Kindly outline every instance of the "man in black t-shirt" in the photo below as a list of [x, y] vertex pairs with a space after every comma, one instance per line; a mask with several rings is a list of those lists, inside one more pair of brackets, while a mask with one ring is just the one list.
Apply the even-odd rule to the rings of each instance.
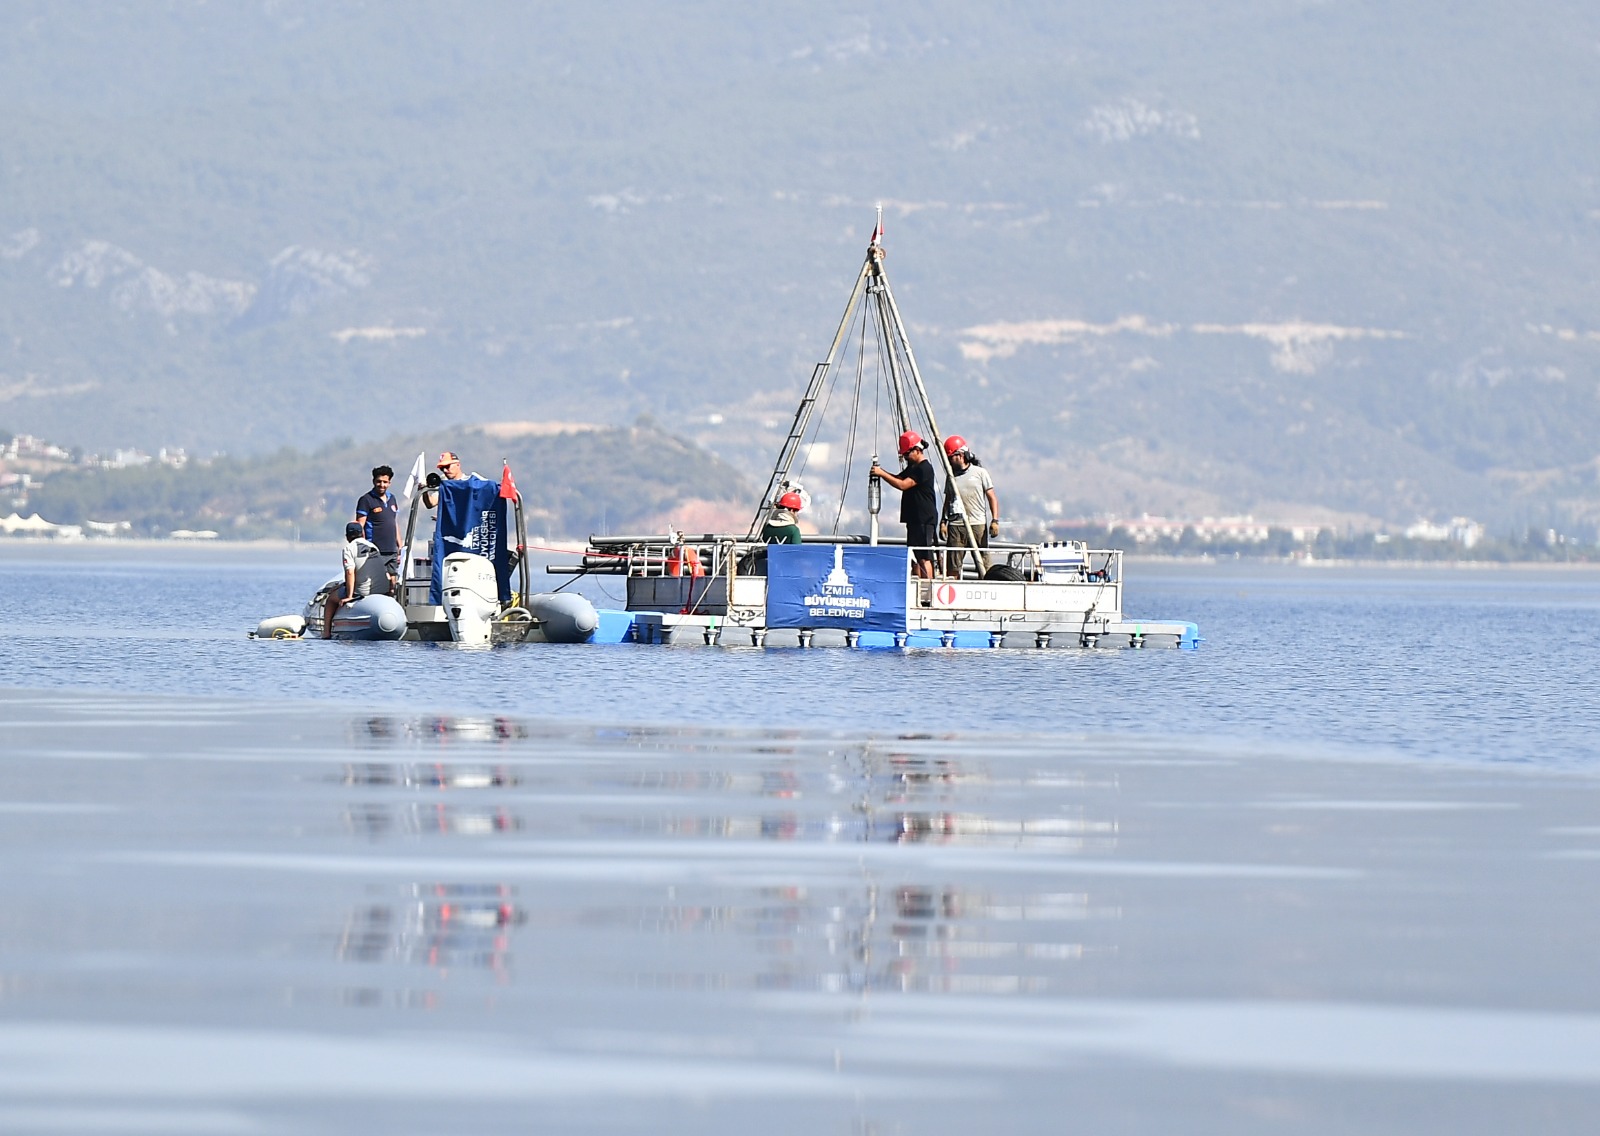
[[900, 454], [907, 464], [898, 476], [890, 473], [874, 463], [869, 474], [881, 479], [902, 492], [900, 520], [906, 525], [908, 546], [913, 550], [915, 575], [925, 579], [934, 579], [937, 536], [938, 510], [934, 470], [926, 459], [923, 439], [914, 431], [908, 430], [901, 435], [899, 441]]
[[400, 552], [396, 498], [388, 491], [394, 474], [390, 466], [382, 465], [372, 470], [373, 489], [359, 499], [356, 505], [355, 520], [363, 525], [363, 536], [375, 545], [383, 558], [390, 581], [390, 594], [397, 594], [400, 574]]

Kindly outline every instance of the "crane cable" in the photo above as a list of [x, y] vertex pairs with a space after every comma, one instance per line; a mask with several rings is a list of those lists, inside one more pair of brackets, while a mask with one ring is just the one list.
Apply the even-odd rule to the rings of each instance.
[[861, 399], [864, 377], [865, 345], [865, 321], [863, 317], [861, 334], [858, 341], [857, 364], [854, 395], [852, 405], [850, 423], [843, 466], [843, 474], [836, 514], [832, 529], [833, 536], [838, 534], [848, 495], [860, 416]]
[[[826, 388], [821, 407], [815, 415], [812, 422], [808, 424], [808, 430], [813, 440], [812, 445], [820, 433], [838, 378], [838, 369], [830, 369]], [[794, 476], [799, 479], [804, 473], [810, 458], [810, 447], [805, 445], [805, 439], [802, 435], [801, 445], [805, 452], [798, 471]]]

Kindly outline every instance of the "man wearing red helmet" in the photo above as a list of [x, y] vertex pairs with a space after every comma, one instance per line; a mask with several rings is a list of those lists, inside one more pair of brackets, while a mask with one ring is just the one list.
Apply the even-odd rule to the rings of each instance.
[[803, 499], [800, 493], [789, 488], [779, 496], [762, 532], [762, 538], [765, 543], [802, 544], [802, 535], [798, 523], [798, 514], [803, 507]]
[[935, 574], [938, 510], [934, 470], [926, 459], [924, 441], [915, 431], [907, 430], [899, 436], [899, 451], [906, 464], [899, 475], [891, 474], [874, 462], [869, 475], [879, 478], [902, 492], [900, 520], [906, 525], [908, 546], [913, 550], [915, 574], [921, 578], [933, 580]]
[[953, 550], [947, 554], [949, 575], [959, 579], [967, 552], [963, 550], [971, 547], [981, 575], [990, 567], [989, 556], [978, 550], [987, 548], [989, 538], [999, 534], [999, 505], [991, 477], [968, 447], [965, 439], [958, 434], [945, 438], [944, 447], [955, 477], [947, 480], [944, 493], [944, 511], [941, 533]]

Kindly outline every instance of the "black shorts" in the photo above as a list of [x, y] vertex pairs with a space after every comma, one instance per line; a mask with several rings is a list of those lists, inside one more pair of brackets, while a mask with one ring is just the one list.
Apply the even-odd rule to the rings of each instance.
[[913, 548], [915, 559], [929, 561], [934, 560], [936, 555], [933, 548], [937, 543], [937, 524], [932, 522], [923, 524], [907, 522], [907, 544]]

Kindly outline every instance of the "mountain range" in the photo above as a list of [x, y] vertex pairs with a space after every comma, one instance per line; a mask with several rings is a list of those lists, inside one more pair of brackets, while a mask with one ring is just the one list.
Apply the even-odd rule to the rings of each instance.
[[[1323, 518], [1370, 526], [1462, 514], [1504, 527], [1548, 524], [1593, 537], [1600, 522], [1600, 8], [1563, 1], [1398, 5], [1352, 0], [1080, 3], [734, 4], [313, 3], [308, 0], [72, 6], [13, 0], [0, 20], [0, 426], [87, 448], [172, 446], [237, 456], [437, 432], [455, 424], [551, 420], [622, 430], [644, 415], [758, 485], [834, 327], [882, 203], [891, 275], [943, 428], [966, 436], [991, 468], [1012, 516], [1149, 512]], [[843, 407], [860, 358], [845, 361], [807, 480], [844, 485]], [[854, 495], [869, 447], [891, 452], [894, 423], [869, 399], [853, 403], [870, 436], [853, 450]]]

